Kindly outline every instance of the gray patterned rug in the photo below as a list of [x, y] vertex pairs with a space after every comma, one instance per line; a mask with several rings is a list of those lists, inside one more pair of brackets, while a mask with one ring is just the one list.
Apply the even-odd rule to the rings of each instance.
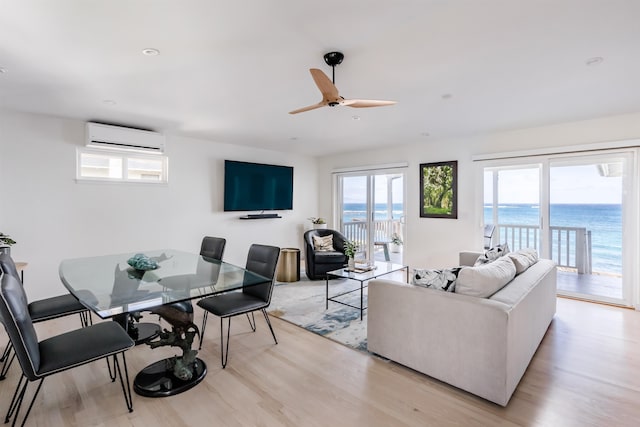
[[[361, 351], [367, 351], [366, 331], [367, 313], [365, 309], [363, 320], [360, 321], [360, 310], [329, 301], [328, 309], [325, 309], [325, 280], [311, 281], [304, 276], [301, 281], [289, 283], [277, 283], [274, 290], [268, 313], [315, 333]], [[353, 289], [358, 289], [357, 292], [342, 296], [340, 300], [356, 306], [360, 304], [359, 282], [338, 279], [329, 281], [329, 296], [334, 295]], [[366, 307], [366, 293], [368, 289], [364, 288], [364, 303]]]

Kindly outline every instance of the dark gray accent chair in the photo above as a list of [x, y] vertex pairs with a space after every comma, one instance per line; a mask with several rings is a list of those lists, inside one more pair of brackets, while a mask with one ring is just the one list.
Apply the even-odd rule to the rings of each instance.
[[[305, 251], [305, 273], [310, 280], [316, 280], [325, 279], [327, 272], [338, 269], [346, 265], [348, 260], [344, 252], [344, 243], [347, 239], [343, 234], [338, 231], [329, 229], [315, 229], [304, 232]], [[334, 251], [324, 252], [314, 250], [313, 236], [324, 237], [328, 235], [333, 235], [333, 243]]]
[[[266, 310], [270, 303], [274, 285], [274, 277], [280, 252], [280, 248], [272, 246], [252, 244], [247, 255], [246, 269], [270, 279], [267, 283], [245, 287], [240, 291], [230, 292], [201, 299], [197, 304], [205, 310], [201, 331], [200, 350], [201, 348], [209, 312], [220, 317], [221, 359], [222, 367], [226, 368], [228, 358], [231, 317], [246, 314], [251, 328], [255, 333], [256, 327], [254, 312], [260, 310], [262, 312], [276, 344], [278, 343]], [[228, 318], [226, 345], [225, 349], [223, 322], [224, 318]]]
[[[79, 314], [81, 322], [81, 326], [86, 327], [91, 323], [91, 315], [87, 308], [83, 305], [71, 294], [65, 294], [31, 302], [28, 305], [28, 312], [33, 323], [44, 321], [75, 314]], [[0, 271], [14, 277], [20, 281], [20, 276], [13, 260], [8, 253], [0, 253]], [[0, 380], [4, 380], [15, 355], [12, 355], [12, 350], [11, 341], [9, 341], [0, 359], [3, 365], [0, 371]], [[95, 297], [87, 291], [87, 297], [95, 299]]]
[[[3, 272], [0, 284], [0, 317], [11, 342], [22, 370], [22, 374], [15, 391], [5, 418], [5, 424], [13, 418], [12, 426], [16, 425], [28, 384], [39, 380], [37, 388], [21, 423], [24, 426], [45, 378], [53, 374], [101, 359], [113, 356], [113, 362], [120, 380], [128, 411], [132, 412], [132, 397], [124, 352], [135, 344], [124, 330], [116, 322], [104, 322], [68, 332], [39, 341], [29, 313], [26, 295], [19, 278]], [[124, 368], [124, 379], [121, 371], [120, 362]], [[115, 381], [115, 373], [110, 380]], [[122, 361], [117, 360], [120, 354]]]

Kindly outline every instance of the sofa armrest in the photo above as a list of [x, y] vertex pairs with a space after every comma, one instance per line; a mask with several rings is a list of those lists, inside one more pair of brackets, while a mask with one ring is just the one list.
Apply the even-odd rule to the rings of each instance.
[[483, 252], [471, 251], [463, 251], [459, 253], [459, 265], [462, 266], [473, 266], [477, 259], [482, 255], [483, 255]]

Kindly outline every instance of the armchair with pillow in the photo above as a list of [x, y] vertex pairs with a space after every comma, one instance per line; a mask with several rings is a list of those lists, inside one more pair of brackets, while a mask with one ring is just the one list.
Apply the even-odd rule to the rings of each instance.
[[347, 262], [347, 258], [344, 252], [344, 243], [346, 239], [344, 235], [335, 230], [327, 229], [315, 229], [305, 232], [304, 237], [306, 253], [305, 260], [305, 270], [307, 277], [311, 280], [316, 280], [325, 279], [327, 272], [343, 267]]

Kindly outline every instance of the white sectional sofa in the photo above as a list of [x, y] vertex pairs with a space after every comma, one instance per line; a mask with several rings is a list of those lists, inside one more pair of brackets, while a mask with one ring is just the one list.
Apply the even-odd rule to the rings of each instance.
[[[368, 289], [368, 349], [372, 352], [503, 406], [506, 406], [540, 343], [556, 311], [556, 267], [554, 261], [540, 259], [487, 299], [453, 292], [446, 292], [390, 280], [371, 280]], [[482, 253], [464, 252], [460, 254], [460, 265], [471, 266]]]

